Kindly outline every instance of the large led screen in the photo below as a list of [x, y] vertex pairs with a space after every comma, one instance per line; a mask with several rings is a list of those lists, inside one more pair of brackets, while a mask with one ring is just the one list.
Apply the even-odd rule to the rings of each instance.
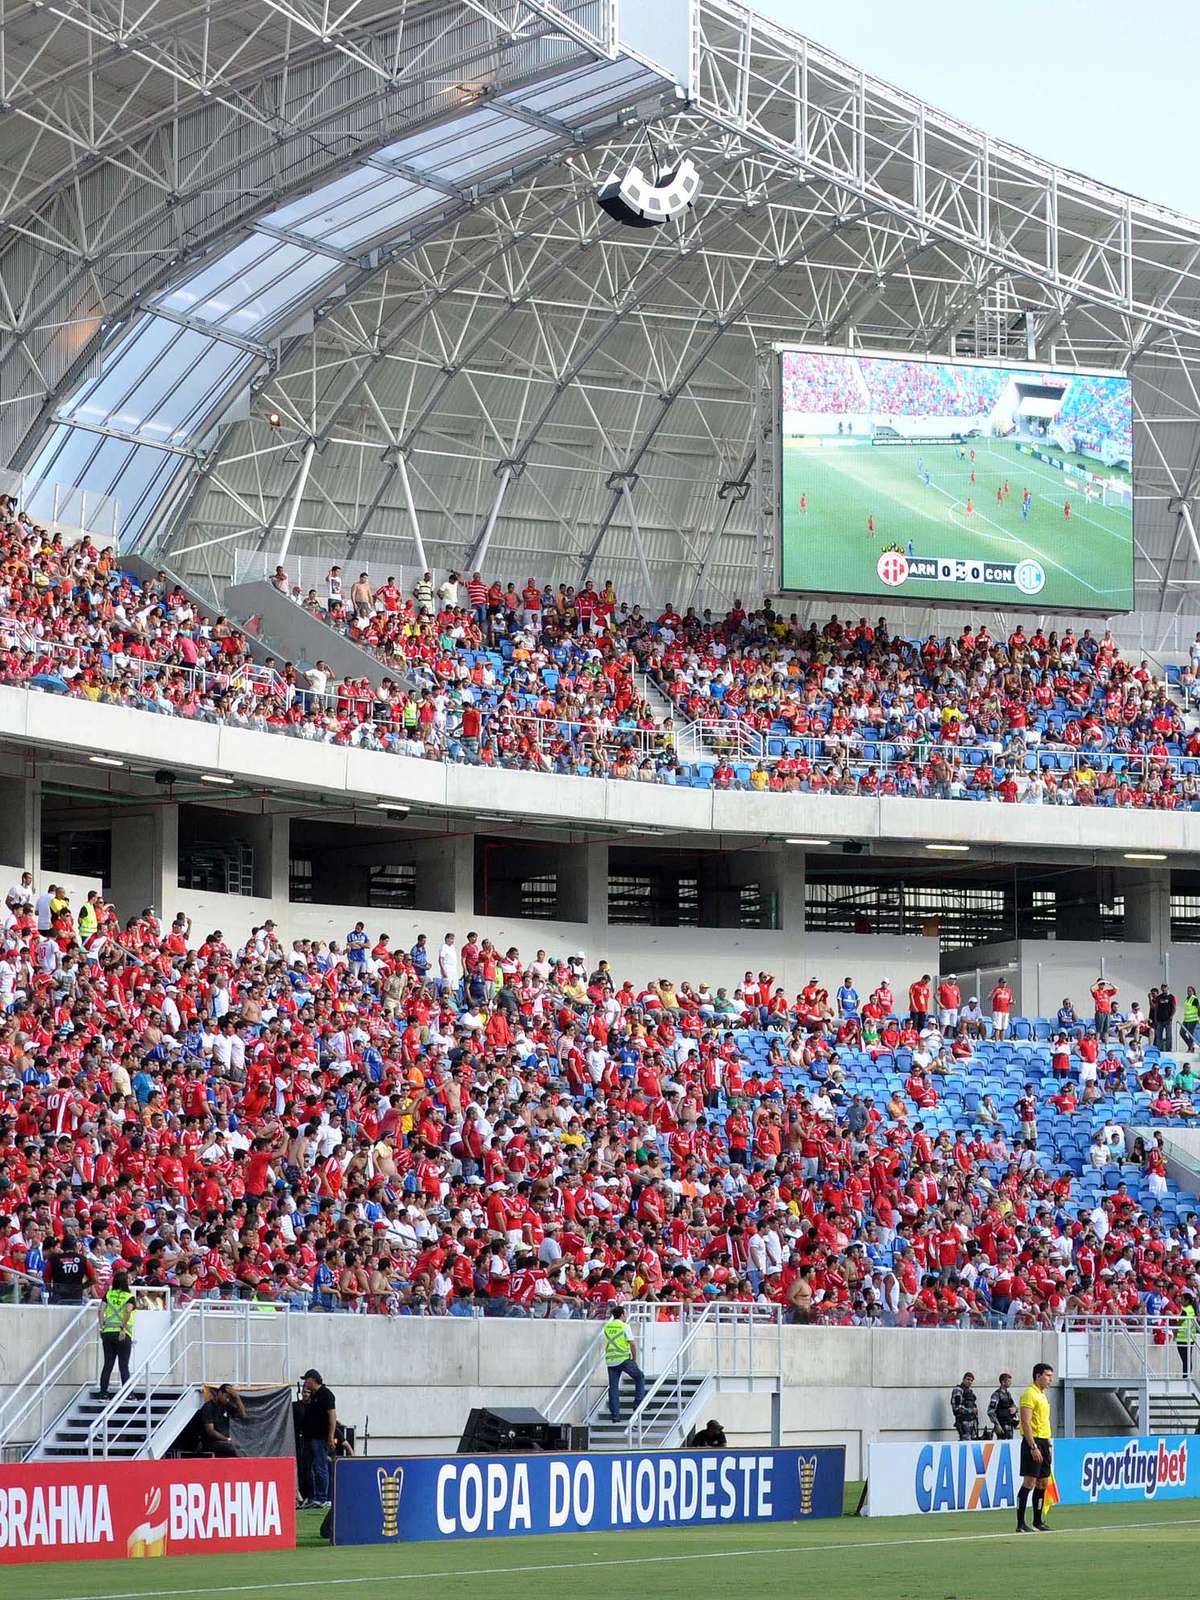
[[943, 362], [800, 348], [780, 350], [781, 590], [866, 596], [955, 605], [970, 604], [1112, 614], [1133, 607], [1133, 477], [1131, 383], [1123, 375], [961, 361]]

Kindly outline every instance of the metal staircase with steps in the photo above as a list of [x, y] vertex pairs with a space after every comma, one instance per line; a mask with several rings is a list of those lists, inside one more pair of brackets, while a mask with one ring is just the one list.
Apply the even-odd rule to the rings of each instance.
[[780, 1397], [782, 1390], [782, 1311], [776, 1306], [669, 1303], [633, 1303], [629, 1308], [630, 1332], [636, 1343], [639, 1363], [647, 1373], [645, 1397], [639, 1407], [629, 1414], [629, 1379], [622, 1379], [623, 1418], [615, 1424], [609, 1419], [607, 1375], [601, 1334], [591, 1343], [545, 1407], [548, 1421], [586, 1423], [590, 1449], [604, 1451], [682, 1446], [706, 1406], [720, 1394], [765, 1392], [772, 1396], [772, 1433], [775, 1444], [781, 1437]]
[[1179, 1319], [1129, 1321], [1107, 1316], [1074, 1317], [1069, 1328], [1060, 1335], [1060, 1369], [1064, 1387], [1064, 1434], [1075, 1437], [1076, 1400], [1080, 1391], [1101, 1391], [1114, 1395], [1136, 1431], [1142, 1435], [1192, 1433], [1200, 1431], [1200, 1387], [1195, 1374], [1181, 1375], [1175, 1337]]
[[160, 1385], [128, 1396], [122, 1401], [102, 1400], [96, 1386], [87, 1386], [41, 1436], [25, 1460], [42, 1460], [102, 1456], [107, 1459], [160, 1459], [169, 1450], [203, 1402], [203, 1393], [197, 1386]]
[[[647, 1379], [647, 1399], [638, 1412], [638, 1445], [643, 1448], [667, 1448], [683, 1442], [711, 1388], [712, 1380], [704, 1375], [691, 1374], [681, 1377], [678, 1383], [658, 1387], [657, 1379]], [[616, 1425], [609, 1419], [607, 1393], [597, 1398], [587, 1419], [589, 1449], [604, 1451], [621, 1450], [629, 1447], [633, 1419], [627, 1416]]]
[[1144, 1424], [1141, 1417], [1142, 1391], [1139, 1387], [1117, 1388], [1116, 1393], [1134, 1426], [1140, 1434], [1179, 1434], [1200, 1432], [1200, 1395], [1195, 1384], [1186, 1379], [1157, 1378], [1151, 1382], [1148, 1399], [1148, 1419]]
[[279, 1351], [278, 1376], [287, 1376], [290, 1366], [290, 1316], [249, 1302], [201, 1301], [179, 1309], [139, 1309], [130, 1378], [104, 1401], [94, 1379], [78, 1385], [79, 1370], [97, 1370], [98, 1344], [95, 1305], [86, 1305], [74, 1316], [0, 1409], [0, 1460], [123, 1459], [159, 1459], [167, 1454], [202, 1403], [204, 1381], [243, 1382], [267, 1376]]

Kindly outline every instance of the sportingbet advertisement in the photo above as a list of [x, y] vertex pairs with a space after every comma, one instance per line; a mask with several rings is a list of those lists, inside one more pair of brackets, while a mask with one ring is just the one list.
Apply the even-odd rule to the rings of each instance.
[[1131, 384], [1124, 375], [1033, 366], [920, 360], [821, 349], [793, 348], [779, 350], [781, 590], [945, 604], [1117, 613], [1133, 608], [1133, 477]]
[[1091, 1505], [1124, 1502], [1147, 1502], [1200, 1497], [1200, 1435], [1165, 1435], [1159, 1436], [1060, 1439], [1054, 1442], [1054, 1478], [1062, 1505]]
[[841, 1446], [758, 1450], [682, 1451], [586, 1455], [542, 1454], [339, 1460], [334, 1467], [333, 1534], [334, 1544], [368, 1544], [577, 1532], [594, 1533], [688, 1526], [718, 1526], [840, 1517], [843, 1505], [845, 1452]]

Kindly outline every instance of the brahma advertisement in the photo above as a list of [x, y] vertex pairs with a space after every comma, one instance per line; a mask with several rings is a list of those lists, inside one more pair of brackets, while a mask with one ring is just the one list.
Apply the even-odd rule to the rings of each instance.
[[865, 1511], [870, 1517], [1009, 1509], [1015, 1508], [1019, 1476], [1019, 1440], [1000, 1441], [900, 1443], [871, 1443], [869, 1454], [868, 1496]]
[[842, 1515], [845, 1461], [844, 1446], [761, 1450], [661, 1451], [634, 1454], [422, 1457], [345, 1460], [335, 1463], [333, 1541], [340, 1545], [538, 1534], [791, 1521]]
[[0, 1563], [109, 1558], [134, 1558], [294, 1548], [295, 1542], [295, 1466], [289, 1458], [143, 1462], [31, 1463], [0, 1467]]

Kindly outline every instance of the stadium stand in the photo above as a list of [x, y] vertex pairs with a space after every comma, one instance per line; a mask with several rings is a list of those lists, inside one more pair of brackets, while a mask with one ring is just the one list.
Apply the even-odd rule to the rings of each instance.
[[[335, 679], [325, 664], [253, 663], [244, 634], [225, 617], [206, 618], [165, 573], [145, 583], [87, 540], [73, 545], [31, 523], [8, 501], [0, 503], [1, 681], [157, 712], [420, 756], [694, 787], [1170, 809], [1200, 805], [1200, 729], [1188, 729], [1171, 687], [1191, 691], [1192, 667], [1168, 681], [1122, 656], [1109, 633], [1013, 629], [1007, 640], [994, 639], [985, 626], [922, 642], [893, 634], [885, 617], [806, 626], [772, 611], [747, 612], [738, 604], [722, 618], [667, 607], [654, 619], [618, 600], [612, 584], [578, 591], [448, 576], [437, 590], [423, 578], [408, 597], [392, 581], [375, 590], [363, 579], [343, 598], [339, 568], [332, 569], [325, 597], [299, 596], [305, 608], [370, 651], [405, 680]], [[657, 718], [637, 684], [640, 671], [657, 683], [682, 720], [698, 729], [701, 760], [680, 761], [673, 728]], [[291, 587], [281, 568], [275, 586]]]
[[1073, 1017], [1010, 1019], [1003, 980], [985, 1001], [990, 1021], [950, 977], [896, 997], [882, 978], [861, 998], [849, 977], [832, 998], [814, 980], [790, 998], [768, 973], [748, 973], [734, 992], [665, 979], [639, 990], [599, 963], [498, 950], [473, 936], [398, 952], [359, 925], [341, 941], [280, 943], [270, 922], [233, 951], [215, 933], [197, 940], [182, 913], [166, 928], [149, 913], [125, 921], [95, 893], [78, 917], [62, 893], [47, 895], [50, 926], [39, 932], [31, 886], [9, 889], [0, 972], [0, 1158], [4, 1173], [0, 1268], [40, 1277], [57, 1241], [78, 1238], [100, 1291], [116, 1266], [189, 1295], [254, 1297], [315, 1312], [593, 1316], [612, 1298], [766, 1300], [794, 1307], [797, 1276], [812, 1284], [814, 1321], [1040, 1327], [1074, 1311], [1174, 1311], [1200, 1260], [1198, 1217], [1167, 1176], [1161, 1142], [1127, 1144], [1121, 1125], [1189, 1123], [1196, 1070], [1112, 997], [1096, 1028]]

